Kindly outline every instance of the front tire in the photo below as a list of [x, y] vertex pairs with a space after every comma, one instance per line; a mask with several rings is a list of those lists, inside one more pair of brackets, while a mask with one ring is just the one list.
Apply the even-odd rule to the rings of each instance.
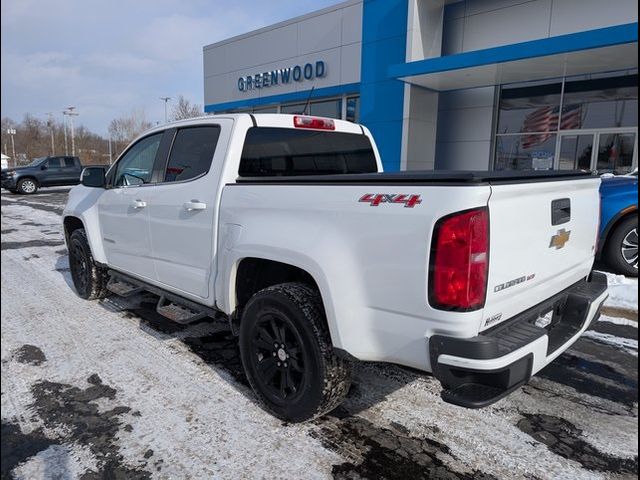
[[627, 276], [638, 277], [638, 235], [637, 231], [638, 225], [638, 219], [635, 215], [626, 219], [619, 225], [615, 229], [607, 241], [606, 248], [606, 258], [608, 265], [616, 272]]
[[82, 298], [88, 300], [93, 300], [106, 297], [108, 292], [106, 288], [107, 282], [107, 270], [95, 264], [87, 239], [85, 230], [80, 228], [73, 231], [69, 239], [69, 262], [72, 279], [78, 295]]
[[38, 188], [38, 184], [34, 179], [30, 178], [25, 178], [20, 180], [19, 180], [16, 187], [17, 191], [21, 194], [33, 194], [37, 192]]
[[285, 283], [261, 290], [251, 298], [244, 310], [240, 327], [240, 351], [245, 372], [253, 389], [266, 410], [284, 421], [301, 422], [321, 415], [337, 407], [343, 400], [348, 392], [351, 382], [351, 362], [336, 355], [333, 350], [319, 293], [314, 289], [301, 283]]

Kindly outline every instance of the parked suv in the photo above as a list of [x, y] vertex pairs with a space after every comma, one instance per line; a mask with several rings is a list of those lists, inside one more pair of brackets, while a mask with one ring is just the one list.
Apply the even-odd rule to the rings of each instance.
[[33, 194], [41, 187], [75, 185], [80, 184], [80, 178], [83, 167], [78, 157], [68, 156], [51, 156], [34, 159], [28, 166], [8, 169], [1, 172], [0, 181], [2, 187], [14, 193], [27, 194]]

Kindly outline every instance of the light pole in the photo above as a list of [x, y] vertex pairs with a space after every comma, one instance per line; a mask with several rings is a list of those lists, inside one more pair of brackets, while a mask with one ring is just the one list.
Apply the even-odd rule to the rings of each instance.
[[170, 97], [160, 97], [160, 99], [164, 101], [164, 122], [167, 123], [167, 107], [168, 101], [172, 98]]
[[67, 111], [62, 111], [63, 115], [64, 133], [65, 155], [69, 156], [68, 155], [68, 143], [67, 124], [67, 119], [66, 121]]
[[54, 113], [51, 112], [47, 113], [48, 117], [48, 125], [50, 130], [51, 144], [51, 155], [55, 157], [55, 153], [54, 132], [54, 127], [53, 114]]
[[79, 114], [78, 113], [74, 111], [76, 107], [72, 106], [69, 106], [63, 113], [69, 117], [71, 134], [71, 140], [72, 156], [75, 156], [75, 146], [74, 131], [73, 116], [78, 116]]
[[17, 160], [15, 150], [14, 135], [16, 135], [16, 131], [14, 128], [10, 128], [7, 130], [7, 134], [11, 136], [12, 151], [13, 155], [14, 167], [17, 167]]

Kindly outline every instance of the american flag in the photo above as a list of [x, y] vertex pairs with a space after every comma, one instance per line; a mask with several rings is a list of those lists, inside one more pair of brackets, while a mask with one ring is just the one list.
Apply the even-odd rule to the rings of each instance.
[[581, 104], [573, 104], [562, 107], [562, 114], [560, 117], [560, 107], [545, 106], [538, 109], [528, 115], [525, 119], [520, 133], [536, 132], [536, 134], [527, 135], [522, 138], [521, 147], [527, 149], [543, 143], [551, 137], [558, 130], [558, 123], [560, 120], [560, 130], [568, 130], [581, 128], [582, 120], [582, 108]]

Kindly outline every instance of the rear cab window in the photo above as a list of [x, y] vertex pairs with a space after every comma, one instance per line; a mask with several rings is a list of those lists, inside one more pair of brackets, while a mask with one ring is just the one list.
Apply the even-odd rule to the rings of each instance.
[[221, 130], [219, 126], [198, 126], [179, 129], [175, 136], [166, 169], [164, 173], [163, 182], [173, 182], [190, 180], [201, 176], [207, 173], [210, 169]]
[[378, 171], [376, 156], [370, 141], [366, 135], [331, 131], [322, 131], [272, 127], [253, 127], [248, 130], [240, 162], [239, 175], [245, 177], [343, 174], [356, 173], [374, 173]]

